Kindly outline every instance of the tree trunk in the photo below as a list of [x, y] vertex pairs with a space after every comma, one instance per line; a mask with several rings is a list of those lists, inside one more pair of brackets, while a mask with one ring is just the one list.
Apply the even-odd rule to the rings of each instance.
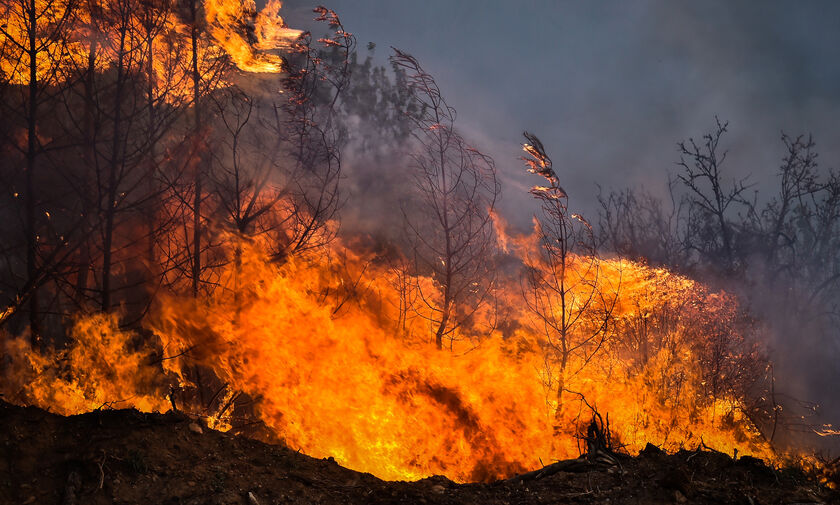
[[[83, 158], [87, 168], [82, 172], [81, 197], [83, 207], [82, 212], [85, 219], [82, 225], [87, 226], [93, 207], [90, 201], [90, 195], [94, 194], [87, 169], [92, 169], [96, 162], [95, 158], [96, 154], [94, 142], [95, 130], [94, 105], [94, 84], [96, 55], [98, 47], [97, 42], [93, 40], [89, 49], [84, 90], [85, 101], [84, 105]], [[75, 292], [76, 303], [80, 306], [84, 304], [88, 287], [88, 281], [91, 259], [91, 242], [89, 236], [81, 237], [84, 242], [80, 247], [80, 254]]]
[[197, 0], [191, 0], [190, 6], [192, 26], [191, 33], [192, 55], [193, 100], [194, 116], [194, 134], [198, 149], [196, 154], [198, 158], [195, 166], [193, 216], [192, 286], [193, 297], [197, 297], [199, 292], [201, 269], [201, 230], [202, 174], [204, 167], [204, 147], [201, 142], [200, 135], [201, 130], [200, 83], [200, 77], [198, 65], [198, 9]]
[[155, 88], [154, 81], [154, 37], [149, 33], [147, 40], [148, 59], [147, 64], [147, 98], [149, 129], [148, 133], [149, 141], [149, 164], [147, 176], [147, 203], [145, 207], [146, 213], [145, 217], [148, 230], [146, 249], [147, 273], [149, 285], [153, 282], [156, 272], [154, 266], [156, 262], [155, 248], [157, 228], [156, 217], [156, 195], [155, 176], [157, 172], [156, 162], [157, 146], [155, 134], [156, 122], [156, 112], [154, 100], [154, 92]]
[[[438, 133], [438, 142], [441, 183], [443, 190], [442, 199], [442, 222], [445, 238], [445, 249], [444, 253], [445, 269], [445, 273], [443, 286], [444, 290], [444, 298], [441, 321], [436, 333], [436, 346], [438, 350], [442, 350], [442, 339], [448, 325], [452, 309], [453, 302], [451, 298], [451, 285], [453, 281], [452, 270], [452, 242], [451, 231], [449, 223], [449, 204], [447, 190], [447, 178], [446, 149], [443, 142], [442, 133]], [[440, 117], [436, 110], [436, 120], [440, 123]]]
[[123, 27], [120, 34], [120, 44], [117, 56], [117, 67], [113, 132], [111, 160], [109, 164], [108, 185], [105, 219], [105, 232], [103, 246], [102, 300], [101, 310], [106, 313], [111, 307], [111, 273], [113, 261], [112, 253], [114, 220], [116, 211], [116, 201], [118, 180], [117, 175], [121, 158], [119, 154], [120, 138], [120, 126], [121, 120], [125, 49], [125, 27]]
[[28, 32], [29, 46], [27, 51], [29, 56], [28, 113], [27, 144], [25, 184], [25, 218], [27, 281], [31, 287], [29, 302], [29, 324], [31, 345], [36, 348], [41, 346], [41, 333], [39, 313], [39, 288], [37, 278], [37, 253], [38, 243], [36, 217], [36, 199], [34, 179], [37, 152], [36, 139], [37, 111], [38, 107], [37, 52], [36, 43], [37, 29], [37, 8], [35, 0], [30, 0], [28, 7]]
[[435, 338], [436, 343], [436, 347], [439, 351], [443, 349], [442, 340], [449, 322], [451, 309], [451, 303], [445, 303], [442, 311], [442, 315], [441, 320], [437, 329]]

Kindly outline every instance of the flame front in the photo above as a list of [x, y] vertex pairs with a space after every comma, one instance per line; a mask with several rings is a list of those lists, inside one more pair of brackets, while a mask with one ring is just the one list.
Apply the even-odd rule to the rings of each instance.
[[[227, 236], [215, 291], [204, 298], [162, 295], [140, 331], [121, 329], [118, 314], [79, 314], [72, 323], [67, 349], [34, 351], [24, 337], [0, 333], [4, 356], [0, 389], [6, 400], [40, 407], [63, 414], [76, 414], [108, 406], [163, 412], [174, 406], [205, 417], [211, 426], [225, 430], [235, 425], [231, 405], [243, 394], [253, 402], [255, 415], [276, 438], [315, 457], [333, 457], [343, 465], [388, 479], [413, 479], [441, 473], [456, 481], [490, 480], [530, 470], [550, 461], [579, 455], [577, 436], [595, 409], [608, 416], [615, 441], [632, 452], [651, 442], [670, 451], [703, 443], [723, 451], [773, 458], [773, 452], [749, 418], [751, 409], [730, 385], [741, 378], [757, 350], [744, 331], [735, 298], [665, 270], [621, 260], [572, 256], [566, 268], [580, 290], [596, 288], [606, 299], [614, 300], [602, 345], [586, 354], [566, 353], [561, 371], [545, 329], [523, 301], [521, 269], [552, 274], [538, 259], [536, 236], [506, 236], [500, 217], [493, 220], [500, 244], [520, 270], [498, 280], [495, 301], [472, 315], [469, 323], [452, 332], [452, 351], [438, 351], [429, 342], [432, 304], [413, 304], [407, 295], [412, 286], [424, 296], [443, 297], [437, 280], [393, 267], [396, 258], [363, 253], [336, 240], [314, 257], [271, 261], [264, 243]], [[11, 84], [47, 87], [85, 68], [99, 71], [113, 67], [115, 59], [149, 80], [165, 100], [198, 101], [202, 80], [226, 79], [215, 74], [218, 61], [232, 62], [242, 72], [282, 72], [284, 63], [278, 52], [294, 43], [301, 33], [287, 28], [279, 14], [280, 2], [272, 0], [259, 14], [251, 0], [207, 0], [189, 16], [163, 2], [153, 28], [167, 34], [152, 45], [147, 9], [133, 9], [134, 17], [121, 17], [123, 38], [99, 11], [117, 11], [133, 0], [79, 2], [71, 16], [68, 2], [35, 0], [36, 10], [25, 11], [21, 2], [5, 4], [0, 70]], [[210, 401], [176, 393], [205, 388], [197, 379], [194, 369], [209, 370], [220, 387]], [[565, 199], [546, 156], [529, 165], [553, 184], [531, 190]], [[584, 324], [592, 314], [575, 302], [588, 296], [570, 287], [568, 310], [578, 311]], [[188, 242], [189, 226], [158, 241]], [[61, 26], [73, 35], [59, 40], [50, 34]], [[28, 53], [22, 41], [30, 37], [38, 50]], [[525, 148], [533, 157], [543, 152], [537, 144]], [[44, 24], [32, 25], [34, 11]]]
[[[712, 292], [688, 278], [627, 261], [599, 260], [599, 285], [619, 295], [610, 344], [589, 363], [571, 363], [567, 399], [559, 408], [551, 383], [544, 341], [521, 299], [517, 281], [501, 289], [498, 316], [506, 322], [476, 341], [464, 335], [451, 352], [438, 351], [423, 340], [429, 333], [424, 317], [414, 317], [398, 329], [399, 279], [374, 256], [357, 255], [337, 243], [320, 260], [294, 260], [282, 265], [272, 264], [257, 244], [240, 242], [241, 266], [229, 266], [215, 295], [205, 299], [170, 297], [162, 301], [148, 324], [156, 339], [138, 348], [127, 343], [140, 337], [119, 330], [113, 316], [91, 315], [78, 319], [72, 333], [75, 343], [65, 356], [43, 356], [27, 351], [22, 339], [7, 337], [6, 345], [15, 366], [8, 369], [3, 391], [8, 399], [72, 415], [109, 404], [159, 412], [169, 409], [166, 384], [190, 385], [190, 368], [199, 365], [210, 369], [229, 390], [244, 393], [257, 401], [257, 416], [286, 444], [318, 458], [332, 456], [343, 465], [388, 479], [413, 479], [441, 473], [457, 481], [489, 480], [536, 468], [543, 462], [579, 455], [576, 435], [590, 416], [582, 398], [608, 416], [614, 436], [632, 453], [650, 442], [670, 450], [706, 444], [721, 450], [772, 458], [772, 450], [745, 415], [745, 405], [722, 389], [712, 394], [701, 355], [717, 345], [713, 331], [733, 331], [737, 310], [733, 296]], [[534, 238], [512, 237], [521, 255], [533, 246]], [[227, 426], [224, 417], [210, 421], [215, 426]], [[51, 370], [62, 361], [68, 369]]]

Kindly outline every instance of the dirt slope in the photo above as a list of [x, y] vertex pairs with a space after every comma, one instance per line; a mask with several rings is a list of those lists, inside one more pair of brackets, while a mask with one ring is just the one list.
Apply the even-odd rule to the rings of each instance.
[[317, 460], [291, 450], [202, 428], [201, 434], [192, 420], [176, 414], [152, 415], [130, 410], [111, 410], [64, 418], [33, 408], [22, 408], [0, 402], [0, 504], [241, 504], [246, 505], [338, 503], [501, 504], [579, 503], [584, 504], [734, 503], [749, 505], [784, 503], [840, 503], [839, 495], [815, 484], [797, 471], [776, 472], [749, 457], [735, 461], [723, 454], [707, 452], [683, 452], [668, 456], [652, 448], [635, 458], [622, 459], [619, 466], [583, 468], [573, 472], [560, 472], [537, 480], [458, 485], [439, 476], [415, 482], [386, 482], [372, 476], [343, 468], [331, 460]]

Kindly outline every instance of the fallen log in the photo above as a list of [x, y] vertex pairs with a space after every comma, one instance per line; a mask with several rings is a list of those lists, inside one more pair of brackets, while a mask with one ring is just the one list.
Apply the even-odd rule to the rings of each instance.
[[580, 457], [575, 459], [559, 461], [548, 465], [540, 469], [529, 472], [500, 481], [500, 483], [516, 483], [542, 479], [560, 472], [580, 473], [595, 469], [598, 465], [591, 462], [584, 457]]

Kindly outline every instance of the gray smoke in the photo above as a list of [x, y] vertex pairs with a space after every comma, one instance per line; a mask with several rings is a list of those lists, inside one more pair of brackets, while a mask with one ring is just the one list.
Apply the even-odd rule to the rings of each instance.
[[[513, 2], [462, 1], [378, 2], [367, 0], [335, 0], [328, 6], [336, 10], [363, 47], [370, 40], [380, 44], [374, 61], [385, 65], [388, 45], [413, 53], [436, 79], [450, 104], [457, 108], [460, 132], [475, 146], [495, 158], [503, 188], [499, 207], [504, 217], [519, 229], [526, 229], [538, 207], [526, 190], [535, 182], [518, 159], [522, 130], [535, 131], [545, 144], [573, 209], [594, 219], [598, 211], [596, 184], [608, 189], [641, 188], [666, 199], [668, 174], [677, 171], [677, 141], [702, 136], [717, 115], [731, 123], [725, 142], [729, 155], [726, 167], [730, 178], [749, 177], [761, 200], [776, 192], [776, 175], [784, 151], [779, 132], [814, 134], [822, 171], [837, 166], [840, 158], [840, 30], [840, 3], [828, 0], [793, 3], [774, 0], [754, 3], [713, 0], [702, 2], [675, 2], [667, 0], [577, 2], [552, 0]], [[825, 405], [825, 421], [840, 425], [840, 408], [833, 408], [840, 371], [826, 352], [837, 352], [838, 337], [835, 329], [828, 342], [809, 324], [775, 321], [766, 340], [774, 349], [779, 385], [791, 395]], [[347, 153], [348, 210], [363, 229], [373, 229], [380, 218], [395, 228], [401, 216], [396, 208], [404, 165], [394, 149], [376, 163], [357, 153]], [[312, 4], [305, 0], [286, 0], [284, 10], [290, 26], [308, 28]], [[774, 299], [748, 293], [750, 305], [760, 313], [784, 312]]]

